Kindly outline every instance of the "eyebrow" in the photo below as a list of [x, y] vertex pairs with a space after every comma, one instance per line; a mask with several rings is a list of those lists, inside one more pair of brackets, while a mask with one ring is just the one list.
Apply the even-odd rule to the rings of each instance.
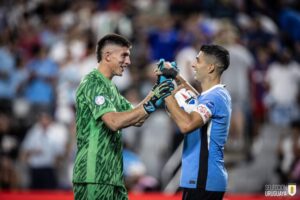
[[126, 56], [130, 56], [130, 52], [124, 52], [120, 55]]

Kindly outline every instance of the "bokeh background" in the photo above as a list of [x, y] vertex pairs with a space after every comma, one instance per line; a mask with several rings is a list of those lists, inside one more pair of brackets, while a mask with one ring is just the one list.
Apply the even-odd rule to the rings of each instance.
[[[223, 76], [223, 82], [232, 95], [232, 118], [230, 132], [225, 151], [225, 162], [229, 175], [228, 193], [264, 194], [266, 185], [296, 183], [300, 181], [300, 1], [293, 0], [130, 0], [0, 0], [0, 7], [0, 191], [43, 189], [72, 191], [72, 169], [76, 150], [75, 109], [75, 93], [80, 80], [97, 65], [95, 51], [97, 40], [106, 34], [114, 32], [125, 36], [134, 44], [131, 53], [131, 65], [122, 76], [113, 79], [123, 95], [135, 105], [142, 100], [151, 89], [156, 79], [153, 72], [156, 62], [161, 58], [171, 61], [176, 61], [183, 76], [197, 88], [199, 84], [194, 81], [191, 65], [202, 44], [213, 43], [222, 45], [230, 51], [231, 57], [230, 66]], [[124, 153], [124, 171], [127, 188], [131, 192], [142, 192], [151, 191], [169, 193], [178, 192], [182, 143], [182, 136], [176, 126], [169, 118], [163, 108], [151, 115], [142, 127], [123, 129]], [[40, 174], [32, 173], [37, 168]]]

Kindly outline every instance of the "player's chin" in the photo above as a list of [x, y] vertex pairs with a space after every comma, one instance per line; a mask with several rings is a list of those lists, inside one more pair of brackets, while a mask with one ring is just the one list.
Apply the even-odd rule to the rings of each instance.
[[122, 76], [123, 75], [123, 71], [121, 71], [117, 73], [116, 76]]
[[200, 80], [201, 78], [202, 77], [198, 74], [194, 74], [194, 79], [196, 80]]

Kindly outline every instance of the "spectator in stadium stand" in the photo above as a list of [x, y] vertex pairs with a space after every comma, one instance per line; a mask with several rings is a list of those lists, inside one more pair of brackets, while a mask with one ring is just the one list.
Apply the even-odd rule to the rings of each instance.
[[148, 41], [150, 48], [151, 59], [154, 61], [163, 58], [167, 60], [174, 60], [175, 56], [180, 44], [179, 36], [179, 32], [173, 27], [173, 19], [170, 17], [163, 17], [165, 18], [160, 18], [158, 22], [159, 24], [158, 28], [155, 28], [151, 30], [148, 34]]
[[1, 170], [0, 179], [0, 189], [5, 189], [7, 190], [17, 188], [19, 185], [19, 179], [15, 164], [15, 160], [17, 156], [18, 149], [19, 143], [18, 139], [14, 132], [12, 125], [13, 120], [12, 119], [9, 115], [0, 112], [0, 172]]
[[299, 184], [300, 182], [300, 121], [299, 118], [296, 122], [296, 120], [291, 123], [291, 128], [293, 136], [292, 147], [293, 155], [294, 159], [292, 164], [289, 177], [291, 179], [288, 181], [293, 182]]
[[11, 49], [12, 44], [5, 44], [3, 40], [4, 39], [6, 39], [4, 34], [1, 34], [0, 36], [4, 38], [2, 39], [1, 37], [0, 44], [0, 112], [5, 112], [11, 114], [12, 110], [12, 101], [15, 96], [15, 94], [13, 88], [13, 76], [15, 69], [15, 59], [13, 55], [12, 48]]
[[60, 158], [65, 154], [68, 135], [67, 129], [63, 125], [59, 124], [54, 121], [52, 116], [48, 110], [42, 110], [38, 115], [39, 117], [37, 122], [33, 126], [27, 133], [23, 142], [21, 146], [20, 153], [20, 157], [23, 162], [27, 164], [29, 168], [30, 186], [31, 189], [57, 189], [57, 170], [56, 166]]
[[[197, 200], [201, 199], [212, 200], [222, 200], [227, 187], [227, 182], [228, 176], [224, 164], [224, 146], [227, 140], [229, 130], [231, 113], [231, 98], [224, 85], [221, 84], [221, 74], [228, 68], [230, 60], [228, 51], [222, 47], [217, 45], [203, 45], [201, 49], [192, 65], [195, 72], [195, 77], [201, 84], [202, 90], [202, 94], [194, 97], [198, 101], [193, 109], [188, 113], [178, 105], [177, 101], [173, 95], [169, 96], [165, 100], [166, 105], [171, 117], [178, 126], [180, 130], [184, 135], [184, 143], [182, 159], [182, 171], [180, 185], [183, 189], [182, 200]], [[163, 66], [158, 68], [165, 77], [175, 79], [180, 88], [185, 88], [199, 94], [180, 76], [179, 76], [173, 64], [171, 68]]]
[[27, 67], [29, 74], [24, 87], [25, 98], [30, 104], [33, 117], [40, 111], [38, 110], [50, 109], [53, 114], [54, 110], [54, 103], [56, 100], [56, 84], [58, 76], [58, 72], [59, 68], [57, 64], [53, 60], [47, 56], [47, 50], [45, 46], [37, 45], [32, 49], [34, 57], [33, 59], [29, 61]]
[[299, 111], [297, 108], [297, 97], [299, 92], [300, 72], [300, 64], [293, 60], [292, 54], [288, 48], [284, 48], [278, 53], [277, 60], [270, 65], [266, 73], [265, 81], [267, 86], [268, 91], [265, 100], [266, 105], [268, 109], [270, 123], [277, 126], [279, 128], [285, 128], [289, 126], [292, 121], [296, 119], [299, 115]]
[[131, 44], [125, 37], [115, 34], [109, 34], [98, 40], [96, 51], [98, 64], [97, 68], [88, 74], [82, 81], [77, 89], [76, 98], [76, 115], [77, 145], [78, 149], [73, 172], [73, 186], [75, 199], [101, 199], [124, 200], [128, 199], [127, 191], [124, 185], [123, 174], [123, 164], [122, 150], [121, 129], [130, 126], [141, 126], [151, 113], [155, 111], [165, 97], [171, 94], [174, 87], [171, 81], [166, 81], [154, 87], [143, 101], [139, 105], [134, 108], [119, 92], [116, 86], [112, 83], [111, 79], [115, 76], [122, 76], [124, 69], [130, 65], [130, 52]]
[[239, 43], [240, 37], [239, 33], [230, 21], [224, 20], [216, 37], [216, 43], [221, 45], [229, 51], [230, 55], [230, 67], [222, 76], [222, 81], [225, 85], [231, 96], [232, 102], [232, 114], [231, 119], [230, 132], [228, 140], [228, 149], [238, 152], [244, 150], [246, 142], [245, 140], [247, 132], [248, 123], [250, 107], [250, 81], [249, 77], [250, 71], [253, 67], [254, 63], [254, 59], [253, 56], [247, 48], [243, 45]]

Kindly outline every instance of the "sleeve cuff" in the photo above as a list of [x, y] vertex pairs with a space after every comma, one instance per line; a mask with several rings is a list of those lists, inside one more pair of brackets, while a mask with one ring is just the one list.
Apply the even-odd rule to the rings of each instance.
[[106, 113], [111, 112], [115, 112], [117, 111], [113, 108], [107, 108], [100, 111], [101, 112], [93, 113], [93, 115], [96, 120], [100, 118], [101, 117], [103, 117], [101, 116], [105, 114]]

